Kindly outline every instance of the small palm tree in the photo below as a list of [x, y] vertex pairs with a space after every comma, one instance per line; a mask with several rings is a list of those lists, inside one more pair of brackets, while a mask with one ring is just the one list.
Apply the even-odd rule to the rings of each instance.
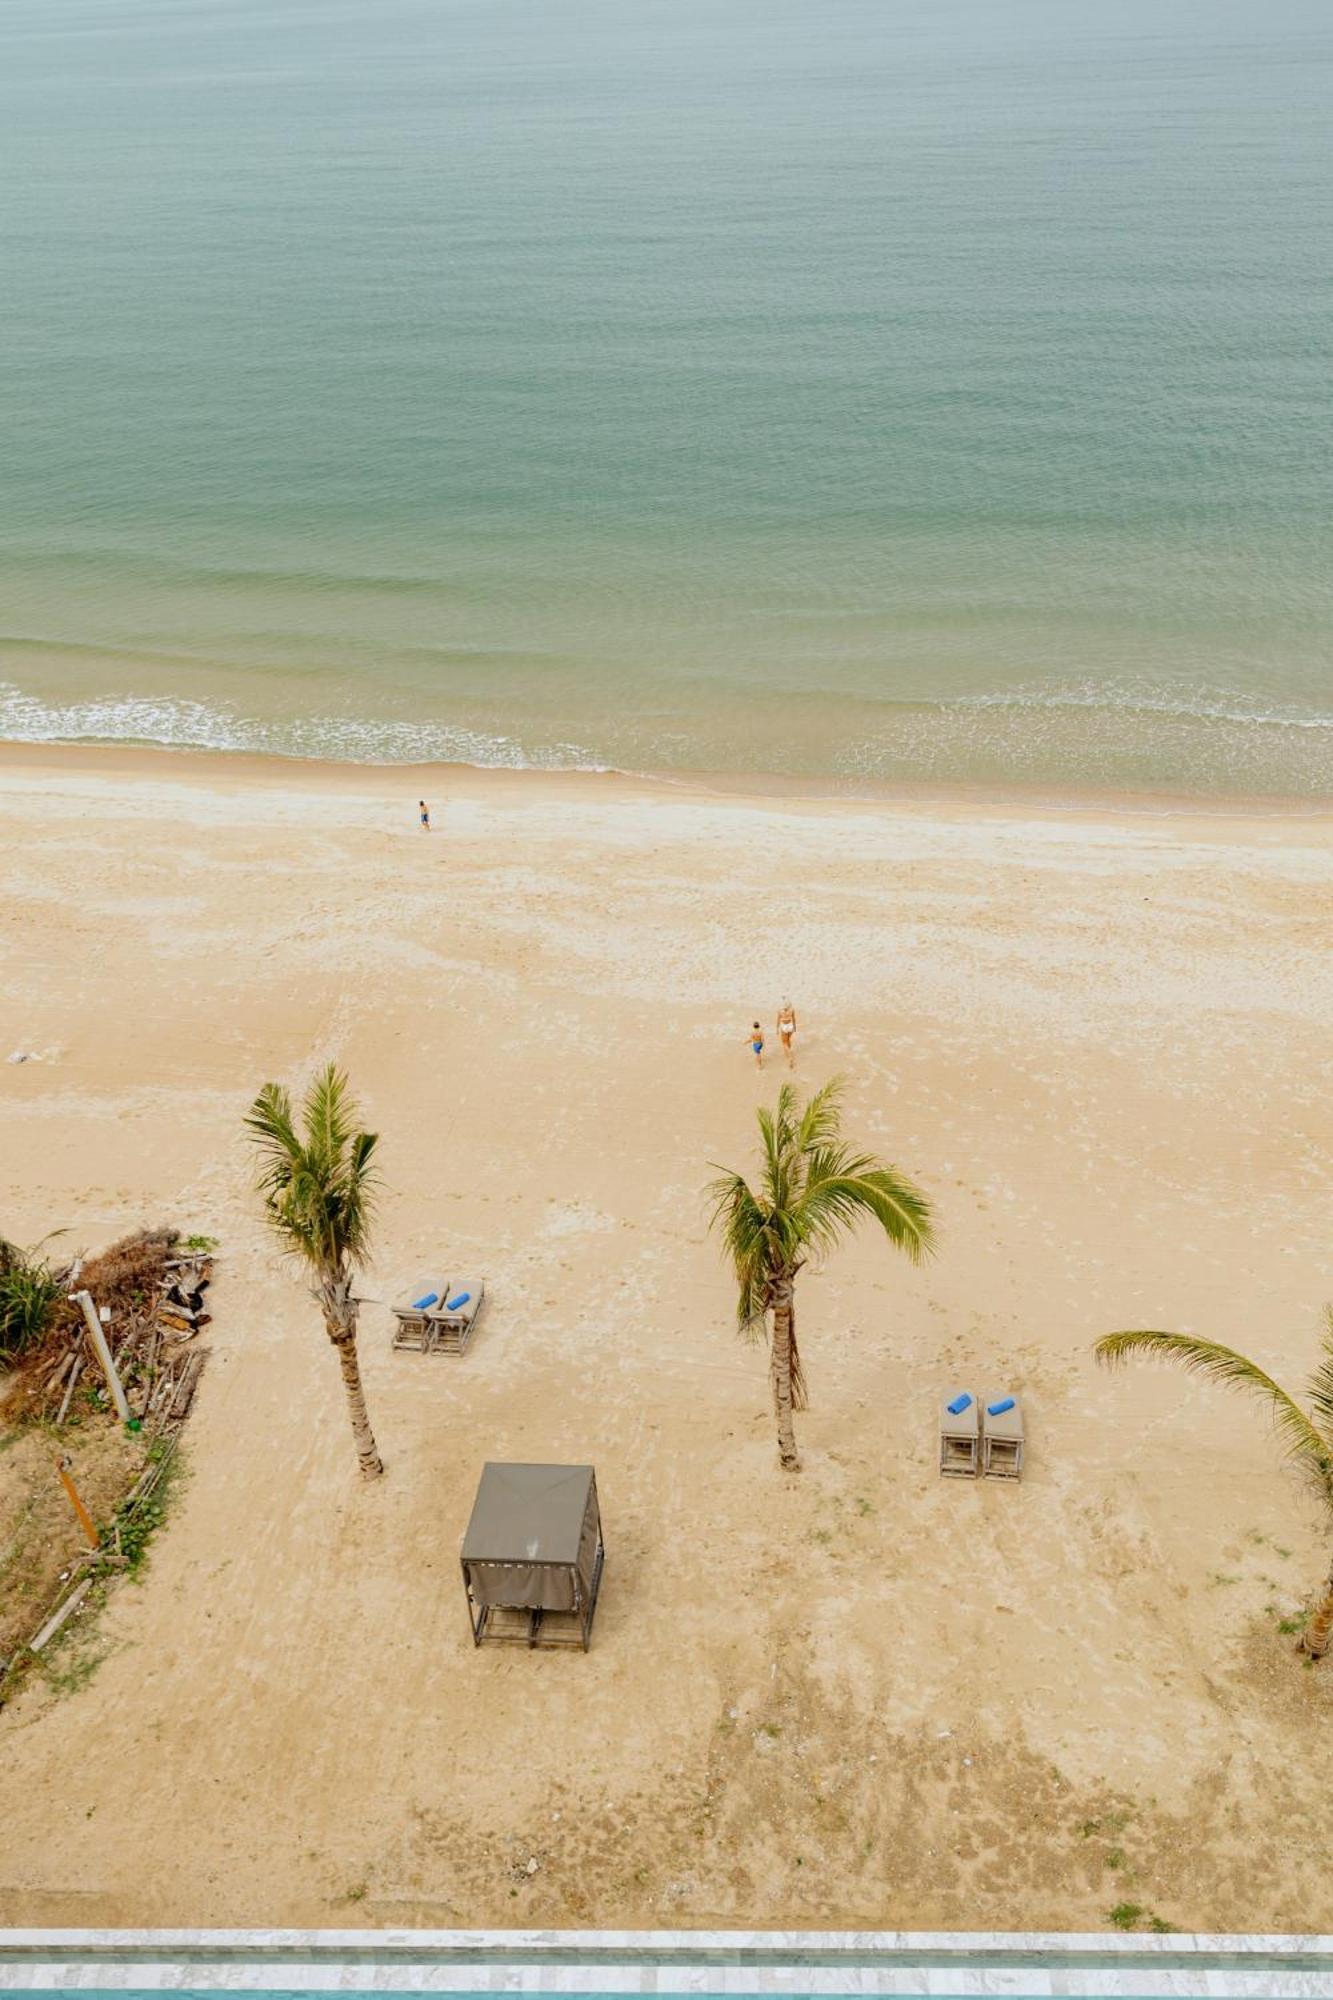
[[[1113, 1366], [1137, 1354], [1172, 1360], [1212, 1380], [1254, 1391], [1268, 1404], [1278, 1438], [1290, 1460], [1309, 1478], [1320, 1498], [1333, 1514], [1333, 1311], [1326, 1311], [1320, 1359], [1307, 1388], [1308, 1411], [1252, 1360], [1225, 1346], [1194, 1336], [1157, 1331], [1128, 1331], [1109, 1334], [1096, 1343], [1097, 1359]], [[1333, 1577], [1331, 1573], [1320, 1599], [1302, 1633], [1300, 1648], [1313, 1658], [1321, 1658], [1327, 1651], [1333, 1631]]]
[[352, 1292], [353, 1271], [367, 1256], [376, 1178], [371, 1164], [378, 1136], [360, 1130], [346, 1075], [331, 1063], [312, 1082], [302, 1105], [302, 1131], [297, 1131], [288, 1090], [273, 1082], [261, 1089], [245, 1121], [260, 1158], [258, 1184], [270, 1223], [287, 1251], [305, 1265], [340, 1364], [362, 1476], [378, 1477], [383, 1470], [369, 1421], [356, 1351], [358, 1304]]
[[737, 1322], [746, 1337], [762, 1337], [771, 1314], [770, 1359], [781, 1464], [788, 1470], [800, 1469], [792, 1416], [807, 1407], [806, 1385], [796, 1337], [794, 1294], [796, 1277], [811, 1257], [824, 1257], [863, 1215], [877, 1221], [892, 1244], [916, 1262], [932, 1247], [931, 1216], [926, 1196], [895, 1169], [868, 1155], [856, 1154], [841, 1138], [841, 1081], [834, 1078], [800, 1109], [794, 1087], [782, 1086], [774, 1112], [762, 1107], [757, 1113], [762, 1145], [762, 1170], [757, 1193], [739, 1173], [720, 1171], [708, 1190], [713, 1202], [712, 1226], [718, 1231], [738, 1282]]

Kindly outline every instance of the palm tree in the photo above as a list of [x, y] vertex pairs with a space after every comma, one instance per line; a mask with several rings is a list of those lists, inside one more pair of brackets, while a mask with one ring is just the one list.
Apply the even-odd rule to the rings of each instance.
[[[1320, 1359], [1306, 1389], [1307, 1410], [1252, 1360], [1227, 1347], [1195, 1336], [1158, 1331], [1124, 1331], [1105, 1336], [1095, 1344], [1098, 1361], [1114, 1366], [1137, 1354], [1178, 1361], [1186, 1368], [1221, 1383], [1254, 1391], [1267, 1403], [1279, 1441], [1289, 1459], [1310, 1479], [1323, 1502], [1333, 1513], [1333, 1310], [1326, 1310]], [[1301, 1636], [1300, 1648], [1316, 1660], [1326, 1654], [1333, 1632], [1333, 1572]]]
[[302, 1105], [302, 1129], [298, 1133], [287, 1089], [271, 1082], [260, 1091], [245, 1121], [260, 1158], [258, 1184], [270, 1223], [287, 1251], [305, 1265], [340, 1364], [362, 1476], [373, 1479], [384, 1471], [368, 1418], [356, 1351], [358, 1303], [352, 1292], [353, 1271], [367, 1256], [376, 1178], [371, 1163], [378, 1136], [357, 1129], [358, 1117], [345, 1074], [331, 1063], [311, 1083]]
[[892, 1244], [916, 1262], [932, 1247], [931, 1215], [926, 1196], [895, 1169], [868, 1155], [857, 1154], [841, 1139], [841, 1080], [833, 1079], [799, 1108], [794, 1086], [782, 1085], [774, 1112], [761, 1107], [757, 1114], [762, 1144], [762, 1170], [757, 1193], [740, 1173], [720, 1171], [708, 1190], [713, 1202], [712, 1225], [719, 1233], [738, 1282], [737, 1320], [739, 1330], [750, 1339], [763, 1336], [771, 1313], [770, 1358], [781, 1465], [798, 1471], [800, 1464], [793, 1428], [793, 1413], [807, 1408], [806, 1385], [796, 1337], [794, 1294], [796, 1277], [811, 1257], [824, 1257], [863, 1215], [877, 1221]]

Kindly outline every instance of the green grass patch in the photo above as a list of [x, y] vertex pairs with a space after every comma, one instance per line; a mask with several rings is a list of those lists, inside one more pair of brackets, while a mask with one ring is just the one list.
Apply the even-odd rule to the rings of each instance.
[[1107, 1920], [1113, 1928], [1123, 1932], [1147, 1931], [1158, 1934], [1170, 1934], [1175, 1932], [1176, 1926], [1138, 1903], [1123, 1901], [1107, 1912]]
[[1118, 1930], [1124, 1932], [1135, 1931], [1146, 1913], [1143, 1906], [1133, 1902], [1123, 1901], [1114, 1906], [1107, 1914], [1109, 1923]]
[[129, 1506], [118, 1511], [109, 1529], [102, 1532], [103, 1547], [116, 1549], [126, 1560], [128, 1575], [137, 1576], [143, 1567], [152, 1538], [163, 1524], [178, 1490], [182, 1467], [179, 1450], [169, 1452], [169, 1445], [158, 1439], [149, 1449], [149, 1462], [165, 1460], [164, 1468], [151, 1490]]
[[71, 1656], [61, 1652], [52, 1658], [39, 1660], [41, 1674], [47, 1686], [58, 1696], [74, 1695], [87, 1686], [110, 1652], [110, 1647], [99, 1650], [88, 1649]]

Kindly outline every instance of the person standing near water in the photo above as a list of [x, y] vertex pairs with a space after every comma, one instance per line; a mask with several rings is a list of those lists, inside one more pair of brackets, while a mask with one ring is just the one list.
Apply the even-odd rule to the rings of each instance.
[[419, 816], [422, 829], [428, 832], [431, 830], [430, 814], [428, 806], [424, 800], [419, 800]]
[[784, 997], [776, 1022], [777, 1031], [789, 1068], [794, 1068], [794, 1039], [797, 1023], [795, 1011], [789, 999]]

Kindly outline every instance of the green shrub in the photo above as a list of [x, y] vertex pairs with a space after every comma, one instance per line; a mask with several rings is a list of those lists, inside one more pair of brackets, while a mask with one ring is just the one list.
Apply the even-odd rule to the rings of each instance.
[[0, 1239], [0, 1362], [13, 1363], [40, 1342], [50, 1323], [63, 1289], [61, 1282], [38, 1248], [25, 1251]]

